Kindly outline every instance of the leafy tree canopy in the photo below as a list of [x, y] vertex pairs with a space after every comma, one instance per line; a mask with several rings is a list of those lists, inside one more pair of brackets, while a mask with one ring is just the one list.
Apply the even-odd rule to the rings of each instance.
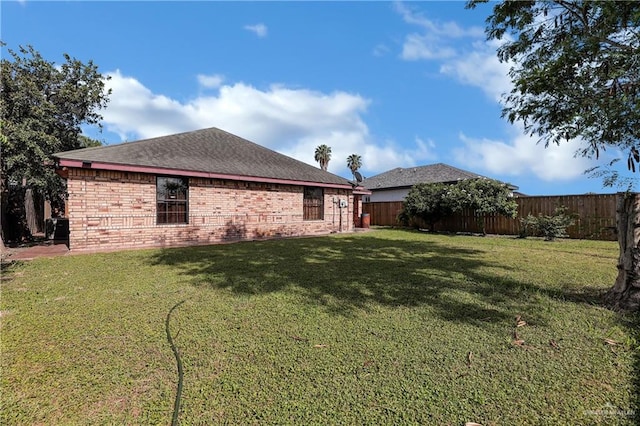
[[430, 230], [434, 229], [435, 223], [454, 212], [447, 196], [447, 192], [450, 186], [440, 183], [421, 183], [413, 186], [405, 198], [402, 211], [399, 219], [407, 225], [413, 219], [417, 218], [422, 220], [428, 225]]
[[[493, 13], [487, 20], [487, 38], [504, 41], [498, 51], [500, 61], [511, 63], [510, 76], [514, 85], [512, 90], [504, 99], [503, 115], [511, 122], [522, 121], [528, 134], [539, 137], [546, 146], [576, 139], [584, 142], [576, 154], [587, 157], [598, 157], [601, 151], [611, 148], [624, 152], [630, 170], [640, 169], [640, 59], [640, 1], [605, 1], [558, 0], [554, 1], [504, 1], [493, 4]], [[473, 8], [487, 0], [473, 0], [467, 3], [467, 8]]]
[[65, 54], [61, 66], [46, 60], [31, 46], [21, 47], [16, 51], [8, 49], [8, 57], [1, 60], [0, 87], [0, 115], [2, 119], [2, 131], [5, 137], [2, 141], [1, 178], [4, 189], [11, 181], [20, 183], [25, 179], [28, 185], [39, 190], [50, 200], [60, 199], [64, 193], [62, 182], [49, 165], [52, 153], [97, 145], [98, 142], [81, 135], [81, 125], [100, 125], [101, 117], [98, 111], [106, 106], [109, 94], [105, 89], [105, 78], [91, 61], [84, 63]]
[[448, 188], [447, 195], [448, 201], [454, 211], [459, 211], [463, 209], [469, 209], [474, 210], [476, 214], [482, 216], [494, 214], [515, 218], [517, 214], [517, 204], [513, 198], [512, 192], [507, 185], [498, 181], [491, 179], [482, 178], [462, 180]]
[[510, 217], [517, 217], [517, 204], [512, 196], [512, 192], [506, 184], [490, 179], [465, 179], [454, 184], [432, 183], [419, 184], [412, 187], [405, 199], [401, 219], [419, 218], [426, 222], [432, 231], [436, 222], [451, 214], [466, 209], [474, 210], [484, 234], [484, 217], [493, 214], [498, 214]]

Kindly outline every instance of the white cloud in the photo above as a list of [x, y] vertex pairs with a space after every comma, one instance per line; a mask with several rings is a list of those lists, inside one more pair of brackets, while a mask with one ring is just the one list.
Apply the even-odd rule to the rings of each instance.
[[[396, 3], [396, 10], [408, 24], [420, 26], [422, 33], [409, 33], [405, 38], [401, 56], [404, 60], [428, 60], [440, 62], [440, 73], [465, 85], [480, 88], [490, 99], [500, 104], [504, 94], [510, 92], [513, 86], [508, 74], [511, 64], [499, 62], [496, 51], [504, 41], [484, 41], [484, 30], [478, 27], [464, 28], [453, 22], [439, 23], [434, 21], [400, 3]], [[505, 140], [496, 140], [480, 137], [470, 137], [461, 132], [459, 137], [464, 147], [452, 149], [452, 154], [457, 162], [472, 170], [485, 171], [489, 174], [513, 176], [533, 175], [545, 181], [568, 180], [582, 177], [585, 170], [594, 165], [594, 161], [574, 156], [580, 145], [579, 139], [546, 148], [537, 143], [537, 139], [529, 136], [525, 133], [523, 123], [515, 123], [507, 132]], [[460, 41], [466, 37], [469, 41]]]
[[472, 44], [473, 50], [466, 54], [458, 54], [450, 60], [443, 63], [440, 68], [440, 72], [456, 79], [461, 83], [479, 88], [495, 101], [500, 102], [503, 94], [509, 92], [513, 86], [508, 74], [511, 65], [508, 63], [501, 63], [496, 54], [498, 43], [494, 41], [490, 42], [483, 42], [477, 41]]
[[363, 117], [371, 101], [359, 95], [340, 91], [326, 93], [274, 84], [263, 90], [244, 83], [225, 84], [220, 86], [215, 95], [203, 95], [183, 103], [151, 91], [136, 79], [116, 71], [107, 74], [112, 78], [105, 83], [112, 91], [109, 104], [103, 113], [105, 129], [118, 134], [122, 140], [134, 140], [211, 127], [217, 127], [313, 165], [317, 165], [313, 157], [316, 145], [326, 144], [332, 147], [332, 159], [328, 166], [331, 172], [347, 177], [351, 176], [346, 166], [346, 156], [356, 153], [363, 157], [363, 171], [376, 173], [396, 167], [416, 165], [422, 161], [434, 158], [433, 142], [416, 138], [412, 147], [407, 148], [398, 146], [392, 141], [377, 143], [371, 135]]
[[198, 74], [197, 77], [198, 82], [201, 86], [205, 88], [214, 89], [220, 87], [224, 80], [224, 76], [217, 74], [210, 75]]
[[384, 44], [380, 44], [376, 45], [373, 50], [373, 55], [379, 57], [380, 57], [384, 56], [390, 52], [390, 48]]
[[262, 38], [266, 37], [268, 33], [268, 29], [267, 26], [262, 23], [258, 23], [260, 24], [252, 25], [246, 25], [245, 24], [244, 29], [255, 33], [258, 37]]
[[442, 44], [438, 38], [430, 35], [422, 35], [413, 33], [407, 36], [403, 45], [401, 57], [406, 60], [435, 59], [449, 58], [456, 55], [455, 49]]
[[419, 12], [409, 7], [401, 2], [396, 2], [393, 7], [402, 17], [406, 23], [422, 27], [426, 33], [430, 34], [436, 37], [451, 38], [473, 37], [476, 38], [481, 37], [485, 34], [483, 28], [475, 26], [467, 28], [461, 27], [455, 22], [440, 22], [429, 19]]
[[396, 12], [400, 14], [405, 22], [409, 24], [421, 27], [422, 33], [415, 32], [407, 35], [404, 41], [402, 49], [401, 58], [405, 60], [436, 59], [452, 58], [457, 55], [456, 49], [451, 46], [451, 40], [468, 37], [477, 38], [482, 36], [483, 30], [478, 27], [463, 28], [454, 22], [440, 22], [429, 19], [422, 14], [400, 2], [393, 3]]
[[593, 166], [594, 161], [581, 157], [576, 157], [575, 153], [579, 147], [579, 141], [572, 141], [555, 145], [551, 145], [545, 148], [543, 144], [538, 144], [536, 139], [525, 134], [521, 126], [515, 126], [510, 140], [506, 141], [494, 140], [483, 138], [472, 138], [460, 133], [460, 139], [464, 144], [464, 148], [453, 149], [454, 158], [467, 167], [487, 171], [494, 174], [514, 176], [524, 176], [532, 174], [545, 181], [567, 181], [583, 176], [585, 170]]
[[[565, 181], [582, 178], [585, 170], [593, 166], [595, 162], [586, 158], [576, 157], [575, 154], [581, 143], [580, 139], [546, 147], [542, 144], [538, 144], [538, 139], [526, 134], [522, 123], [517, 122], [510, 128], [504, 142], [483, 138], [471, 138], [461, 133], [460, 138], [465, 148], [453, 150], [454, 158], [466, 167], [487, 171], [496, 174], [519, 176], [532, 174], [545, 181]], [[500, 104], [504, 94], [510, 92], [513, 86], [508, 74], [511, 64], [498, 61], [496, 51], [500, 42], [494, 41], [474, 41], [470, 52], [465, 54], [461, 52], [453, 58], [443, 61], [440, 71], [463, 84], [479, 88], [490, 98]]]

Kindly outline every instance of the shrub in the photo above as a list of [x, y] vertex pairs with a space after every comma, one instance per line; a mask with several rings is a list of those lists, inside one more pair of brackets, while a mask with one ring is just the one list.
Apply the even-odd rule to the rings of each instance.
[[537, 217], [530, 214], [525, 217], [520, 219], [521, 225], [520, 235], [523, 239], [527, 236], [540, 236], [544, 237], [545, 241], [552, 241], [557, 238], [567, 237], [566, 229], [575, 223], [575, 221], [572, 215], [567, 214], [567, 207], [559, 206], [554, 211], [552, 215], [543, 215], [539, 214]]

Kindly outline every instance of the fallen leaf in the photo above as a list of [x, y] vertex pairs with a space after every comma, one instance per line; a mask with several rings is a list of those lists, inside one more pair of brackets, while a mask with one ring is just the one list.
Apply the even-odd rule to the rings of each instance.
[[558, 349], [559, 349], [559, 347], [556, 341], [552, 339], [549, 342], [549, 343], [553, 348]]
[[513, 335], [514, 339], [513, 344], [517, 345], [518, 346], [523, 346], [525, 342], [522, 338], [521, 340], [516, 330], [515, 329]]
[[481, 424], [474, 422], [467, 422], [466, 421], [465, 426], [482, 426]]
[[528, 324], [524, 321], [521, 320], [516, 323], [516, 327], [521, 327], [526, 325]]
[[613, 340], [609, 339], [604, 339], [605, 343], [606, 343], [613, 346], [616, 345], [620, 344], [619, 343]]
[[298, 341], [305, 341], [305, 342], [309, 340], [298, 336], [291, 336], [292, 339]]
[[470, 367], [471, 366], [472, 358], [473, 355], [471, 351], [470, 351], [467, 356], [467, 365]]
[[316, 348], [325, 348], [329, 345], [323, 344], [317, 344], [312, 347]]

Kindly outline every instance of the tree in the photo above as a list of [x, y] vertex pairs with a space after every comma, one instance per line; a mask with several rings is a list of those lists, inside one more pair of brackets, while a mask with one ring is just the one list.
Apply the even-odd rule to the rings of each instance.
[[317, 147], [315, 151], [315, 159], [319, 164], [321, 169], [326, 171], [328, 167], [329, 162], [331, 158], [331, 147], [323, 144]]
[[79, 135], [78, 138], [78, 148], [86, 148], [102, 146], [102, 142], [98, 140], [90, 138], [85, 135]]
[[435, 224], [445, 217], [453, 213], [452, 207], [447, 197], [447, 192], [451, 186], [440, 183], [423, 183], [412, 186], [403, 203], [403, 208], [399, 216], [400, 221], [407, 225], [416, 218], [424, 221], [430, 231], [434, 231]]
[[486, 229], [485, 220], [488, 215], [497, 214], [513, 218], [517, 217], [517, 204], [512, 195], [512, 192], [506, 184], [492, 179], [483, 178], [469, 179], [460, 181], [450, 187], [447, 193], [447, 199], [452, 208], [456, 212], [466, 209], [473, 210], [482, 233], [486, 236]]
[[420, 218], [433, 230], [436, 223], [448, 215], [467, 209], [473, 210], [483, 234], [485, 234], [485, 219], [488, 214], [499, 214], [515, 218], [517, 214], [517, 203], [513, 200], [511, 192], [506, 184], [490, 179], [480, 178], [460, 181], [454, 184], [430, 183], [419, 184], [412, 187], [405, 199], [401, 215], [403, 219]]
[[[4, 192], [23, 183], [42, 194], [54, 204], [62, 202], [65, 194], [64, 183], [51, 166], [51, 153], [81, 148], [96, 143], [81, 135], [81, 125], [100, 125], [101, 117], [98, 111], [107, 105], [109, 93], [105, 89], [105, 78], [91, 61], [84, 63], [64, 53], [64, 62], [60, 65], [47, 61], [31, 46], [21, 47], [16, 52], [8, 48], [8, 58], [1, 59], [0, 84], [0, 113], [3, 133], [0, 181]], [[2, 221], [3, 235], [7, 225], [6, 221]]]
[[354, 154], [352, 154], [347, 157], [347, 165], [348, 167], [351, 171], [354, 177], [354, 180], [356, 180], [356, 173], [362, 166], [362, 159], [360, 155]]
[[[546, 146], [572, 140], [583, 141], [577, 155], [598, 158], [601, 151], [608, 149], [624, 152], [630, 171], [640, 170], [640, 46], [640, 1], [596, 1], [559, 0], [555, 1], [504, 1], [497, 3], [487, 21], [487, 38], [504, 41], [497, 53], [500, 61], [512, 63], [509, 74], [514, 87], [504, 99], [503, 115], [511, 122], [522, 122], [527, 133], [538, 137]], [[613, 307], [638, 311], [640, 308], [640, 233], [637, 227], [640, 223], [640, 195], [627, 193], [620, 196], [617, 221], [620, 250], [617, 281], [606, 297]], [[473, 8], [486, 0], [471, 0], [466, 7]]]

